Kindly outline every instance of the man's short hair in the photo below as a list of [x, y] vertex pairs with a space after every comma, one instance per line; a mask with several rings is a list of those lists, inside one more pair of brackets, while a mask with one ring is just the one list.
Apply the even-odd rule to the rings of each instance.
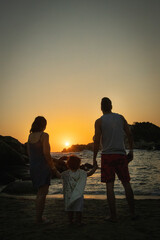
[[104, 112], [111, 111], [112, 107], [112, 103], [110, 99], [106, 97], [104, 97], [103, 99], [102, 97], [101, 104], [101, 110]]

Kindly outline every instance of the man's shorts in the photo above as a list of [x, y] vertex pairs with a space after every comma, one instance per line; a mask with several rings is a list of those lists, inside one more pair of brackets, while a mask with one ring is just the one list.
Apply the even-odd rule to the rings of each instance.
[[118, 178], [123, 182], [128, 182], [130, 181], [130, 177], [128, 169], [128, 161], [126, 155], [116, 154], [102, 154], [101, 157], [101, 182], [114, 182], [115, 178], [115, 174], [117, 174]]

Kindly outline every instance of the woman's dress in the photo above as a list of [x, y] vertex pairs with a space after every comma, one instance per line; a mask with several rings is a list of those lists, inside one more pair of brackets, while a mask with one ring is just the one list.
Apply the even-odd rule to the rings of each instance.
[[43, 153], [43, 146], [41, 141], [39, 140], [38, 142], [34, 143], [27, 143], [29, 144], [30, 160], [30, 173], [32, 182], [34, 187], [37, 189], [45, 185], [50, 185], [51, 173], [51, 169], [47, 162]]

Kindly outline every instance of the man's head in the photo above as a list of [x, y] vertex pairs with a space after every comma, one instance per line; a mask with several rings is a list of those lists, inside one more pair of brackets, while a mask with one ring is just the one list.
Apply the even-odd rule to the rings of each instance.
[[103, 113], [106, 112], [111, 112], [112, 108], [112, 103], [110, 99], [106, 97], [104, 97], [103, 99], [102, 97], [101, 104], [101, 109]]

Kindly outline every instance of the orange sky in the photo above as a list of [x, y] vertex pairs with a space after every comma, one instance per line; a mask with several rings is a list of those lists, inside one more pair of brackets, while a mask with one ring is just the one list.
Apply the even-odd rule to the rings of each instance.
[[26, 1], [17, 4], [13, 1], [2, 3], [1, 10], [1, 33], [0, 45], [3, 59], [0, 65], [0, 134], [13, 136], [23, 143], [27, 141], [29, 131], [34, 118], [39, 115], [44, 116], [48, 122], [46, 131], [50, 134], [51, 151], [61, 151], [65, 146], [66, 140], [73, 144], [86, 144], [92, 141], [95, 120], [101, 116], [100, 105], [101, 98], [105, 96], [111, 98], [113, 105], [113, 111], [123, 114], [129, 123], [148, 121], [160, 126], [160, 116], [159, 112], [160, 106], [159, 96], [160, 82], [160, 27], [160, 17], [159, 13], [160, 5], [158, 1], [124, 1], [102, 1], [76, 1], [39, 1], [33, 3]]

